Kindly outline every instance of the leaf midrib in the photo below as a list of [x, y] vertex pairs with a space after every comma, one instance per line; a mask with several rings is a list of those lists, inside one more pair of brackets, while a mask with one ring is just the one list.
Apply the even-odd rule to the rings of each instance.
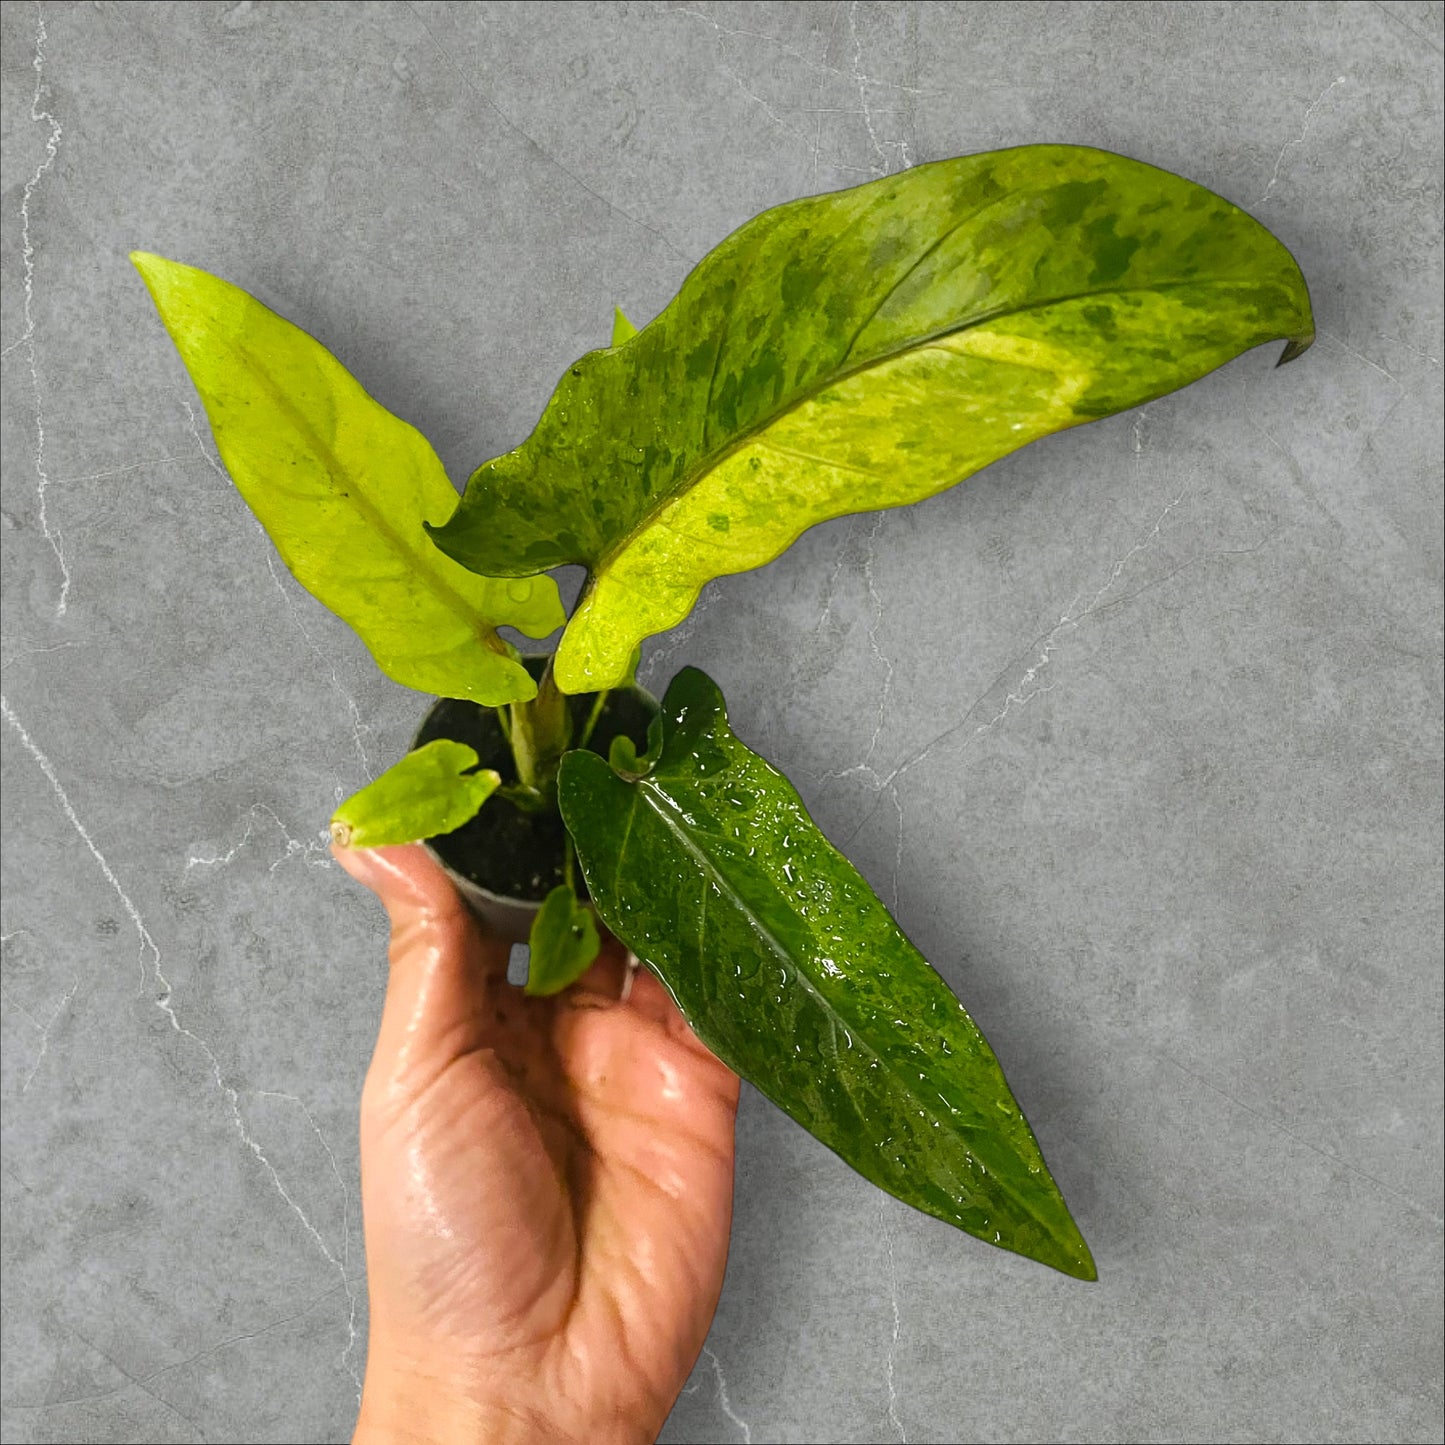
[[[848, 1017], [829, 997], [821, 991], [767, 925], [761, 920], [710, 857], [675, 820], [674, 813], [677, 805], [655, 781], [655, 774], [635, 784], [639, 795], [680, 843], [685, 851], [698, 862], [723, 896], [729, 898], [776, 954], [793, 965], [793, 972], [826, 1013], [847, 1030], [885, 1070], [889, 1078], [897, 1080], [903, 1092], [931, 1115], [934, 1111], [932, 1101], [901, 1076], [892, 1060], [869, 1043], [862, 1027], [854, 1020], [850, 1028]], [[987, 1177], [1026, 1216], [1048, 1227], [1050, 1223], [1034, 1209], [996, 1172], [990, 1171]], [[950, 1118], [950, 1128], [988, 1132], [983, 1124], [961, 1124]], [[668, 808], [660, 807], [654, 799], [654, 794], [668, 803]]]
[[[843, 367], [796, 394], [781, 407], [710, 455], [657, 498], [646, 513], [590, 568], [585, 594], [595, 591], [596, 580], [640, 536], [671, 503], [780, 420], [827, 389], [946, 337], [990, 324], [1002, 317], [1021, 315], [1093, 296], [1121, 296], [1136, 292], [1156, 292], [1203, 285], [1225, 288], [1260, 284], [1243, 279], [1226, 281], [1205, 279], [1162, 282], [1147, 286], [1103, 287], [1056, 296], [1040, 302], [999, 308], [960, 325], [945, 327], [910, 340], [909, 344], [875, 355], [850, 367]], [[585, 596], [573, 611], [580, 613]], [[706, 438], [707, 415], [703, 420], [703, 433]]]
[[[244, 360], [253, 376], [300, 433], [305, 437], [322, 462], [329, 489], [339, 500], [352, 501], [387, 547], [404, 562], [412, 564], [426, 587], [448, 611], [458, 618], [486, 650], [506, 658], [506, 647], [492, 624], [483, 620], [477, 610], [442, 578], [434, 567], [428, 567], [419, 550], [410, 546], [358, 483], [343, 490], [341, 479], [351, 476], [332, 447], [320, 437], [313, 424], [244, 344], [233, 340], [232, 344]], [[365, 392], [367, 403], [380, 406]], [[393, 418], [402, 426], [409, 425], [399, 418]]]

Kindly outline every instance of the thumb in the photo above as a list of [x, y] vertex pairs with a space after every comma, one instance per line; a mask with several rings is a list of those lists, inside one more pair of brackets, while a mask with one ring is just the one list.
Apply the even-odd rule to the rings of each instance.
[[377, 895], [390, 919], [389, 981], [367, 1087], [411, 1098], [460, 1056], [485, 1045], [495, 1026], [493, 1016], [498, 990], [506, 987], [507, 944], [483, 934], [449, 879], [421, 844], [371, 849], [332, 847], [333, 856], [350, 875]]

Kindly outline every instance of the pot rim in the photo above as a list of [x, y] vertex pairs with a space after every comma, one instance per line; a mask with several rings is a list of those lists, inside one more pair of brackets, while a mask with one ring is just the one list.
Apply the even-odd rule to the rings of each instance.
[[534, 913], [540, 910], [543, 900], [530, 900], [494, 892], [461, 873], [446, 861], [428, 840], [420, 840], [426, 851], [442, 868], [463, 893], [464, 898], [469, 892], [478, 895], [488, 903]]
[[[489, 921], [496, 925], [506, 912], [533, 918], [541, 908], [544, 900], [522, 898], [495, 892], [462, 873], [445, 860], [429, 839], [422, 839], [422, 845], [457, 888], [463, 899], [477, 911], [479, 905], [490, 916]], [[434, 696], [426, 709], [412, 736], [410, 747], [415, 748], [422, 733], [436, 708], [452, 699]], [[606, 690], [611, 693], [633, 692], [639, 695], [656, 709], [659, 700], [634, 678], [631, 682]], [[551, 653], [524, 653], [521, 660], [524, 664], [532, 662], [545, 664]], [[595, 909], [588, 898], [584, 906]], [[492, 707], [484, 709], [495, 713], [498, 708]]]

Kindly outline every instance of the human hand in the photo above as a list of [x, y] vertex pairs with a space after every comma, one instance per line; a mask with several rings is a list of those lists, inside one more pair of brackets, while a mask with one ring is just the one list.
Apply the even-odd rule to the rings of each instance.
[[694, 1037], [661, 985], [644, 969], [622, 1003], [625, 958], [614, 940], [582, 981], [554, 998], [530, 998], [506, 983], [507, 944], [483, 935], [442, 870], [420, 845], [332, 850], [345, 869], [379, 896], [391, 917], [390, 980], [361, 1108], [361, 1179], [370, 1308], [369, 1357], [356, 1442], [553, 1441], [630, 1442], [654, 1439], [700, 1352], [720, 1294], [729, 1237], [738, 1079]]

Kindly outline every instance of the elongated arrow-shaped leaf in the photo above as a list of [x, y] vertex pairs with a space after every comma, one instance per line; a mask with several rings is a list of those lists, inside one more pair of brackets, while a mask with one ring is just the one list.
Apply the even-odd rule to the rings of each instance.
[[437, 739], [405, 755], [382, 775], [350, 797], [337, 810], [330, 823], [333, 840], [341, 846], [372, 847], [413, 842], [448, 833], [470, 820], [500, 785], [500, 775], [492, 770], [475, 771], [480, 758], [472, 747], [449, 739]]
[[445, 517], [456, 505], [456, 493], [432, 448], [416, 429], [383, 409], [321, 344], [233, 285], [200, 270], [138, 251], [132, 256], [201, 395], [222, 460], [238, 488], [303, 586], [354, 628], [388, 677], [421, 691], [494, 705], [534, 696], [536, 685], [494, 629], [504, 623], [541, 638], [565, 620], [556, 586], [548, 577], [507, 580], [478, 576], [436, 551], [422, 524]]
[[721, 1058], [869, 1179], [905, 1201], [986, 1240], [1082, 1278], [1094, 1278], [1093, 1263], [988, 1044], [954, 995], [908, 940], [859, 874], [819, 833], [789, 782], [731, 734], [718, 688], [700, 672], [687, 668], [674, 680], [662, 705], [663, 743], [660, 759], [646, 776], [626, 781], [597, 755], [576, 750], [562, 760], [559, 798], [592, 898], [605, 924], [660, 976], [698, 1036]]
[[1283, 336], [1297, 355], [1314, 335], [1306, 284], [1290, 254], [1261, 224], [1206, 189], [1151, 166], [1096, 150], [1047, 144], [937, 162], [841, 192], [786, 204], [749, 221], [705, 258], [662, 314], [624, 345], [588, 354], [569, 371], [529, 440], [475, 472], [456, 515], [433, 535], [450, 555], [483, 573], [529, 573], [563, 562], [586, 563], [593, 575], [559, 648], [556, 677], [566, 691], [613, 685], [638, 641], [681, 620], [708, 579], [771, 561], [806, 528], [830, 517], [920, 501], [1039, 436], [1132, 407], [1186, 384], [1250, 347]]

